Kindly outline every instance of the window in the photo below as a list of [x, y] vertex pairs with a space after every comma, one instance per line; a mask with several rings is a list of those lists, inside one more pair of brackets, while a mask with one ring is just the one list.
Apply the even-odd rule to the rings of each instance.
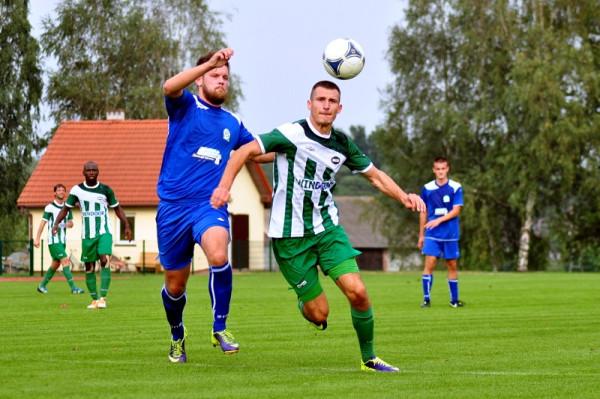
[[117, 243], [122, 245], [126, 245], [128, 244], [133, 245], [135, 241], [135, 215], [127, 215], [126, 217], [130, 226], [132, 234], [132, 241], [127, 241], [125, 237], [125, 226], [121, 224], [120, 218], [116, 217], [117, 225], [118, 239]]

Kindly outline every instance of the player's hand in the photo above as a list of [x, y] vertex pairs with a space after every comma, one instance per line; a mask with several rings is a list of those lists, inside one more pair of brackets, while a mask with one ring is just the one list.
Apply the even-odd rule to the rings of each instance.
[[210, 61], [214, 68], [217, 68], [222, 66], [226, 64], [233, 55], [234, 51], [230, 48], [225, 48], [218, 51], [211, 57]]
[[213, 193], [210, 200], [211, 206], [215, 209], [217, 209], [221, 207], [227, 203], [230, 199], [230, 194], [229, 190], [226, 189], [221, 187], [217, 187], [213, 192]]
[[429, 221], [424, 225], [425, 229], [433, 229], [437, 227], [442, 222], [440, 218]]
[[419, 236], [418, 241], [418, 242], [417, 246], [419, 250], [422, 250], [424, 242], [424, 238], [423, 236]]
[[54, 226], [53, 225], [51, 232], [52, 230], [52, 235], [56, 235], [58, 231], [58, 227]]
[[419, 195], [413, 194], [414, 193], [409, 193], [403, 203], [405, 207], [414, 211], [421, 212], [425, 212], [426, 210], [426, 206], [424, 202]]
[[39, 248], [40, 244], [40, 240], [36, 239], [35, 238], [33, 245], [35, 246], [33, 247]]
[[129, 225], [128, 224], [125, 228], [124, 234], [127, 241], [131, 241], [132, 239], [132, 233], [131, 229]]

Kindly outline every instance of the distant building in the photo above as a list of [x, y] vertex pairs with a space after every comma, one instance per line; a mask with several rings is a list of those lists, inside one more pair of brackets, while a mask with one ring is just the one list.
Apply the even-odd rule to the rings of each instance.
[[[111, 120], [99, 121], [69, 121], [61, 124], [18, 198], [17, 205], [28, 213], [30, 238], [36, 232], [42, 216], [44, 206], [53, 199], [53, 185], [63, 183], [69, 189], [85, 180], [82, 174], [83, 164], [90, 159], [97, 162], [100, 170], [99, 181], [108, 185], [113, 189], [132, 226], [134, 238], [131, 242], [124, 241], [119, 220], [111, 211], [113, 227], [113, 254], [131, 264], [140, 264], [142, 251], [155, 257], [158, 251], [155, 220], [157, 201], [156, 186], [168, 129], [166, 120], [124, 120], [118, 115]], [[231, 261], [235, 268], [264, 269], [268, 261], [265, 257], [264, 223], [266, 210], [271, 204], [272, 190], [260, 166], [248, 161], [232, 188], [232, 201], [229, 205], [232, 231]], [[74, 208], [74, 228], [68, 230], [67, 252], [79, 259], [81, 254], [80, 229], [81, 222], [79, 210]], [[34, 270], [40, 270], [43, 260], [45, 270], [51, 261], [43, 232], [44, 247], [34, 250]], [[194, 270], [202, 270], [209, 266], [197, 245], [194, 260]]]
[[375, 199], [369, 196], [335, 196], [335, 202], [338, 208], [340, 215], [340, 221], [348, 235], [353, 246], [362, 252], [357, 261], [361, 270], [379, 270], [388, 271], [390, 267], [390, 256], [388, 240], [377, 230], [373, 226], [373, 220], [366, 216], [367, 209], [372, 206]]

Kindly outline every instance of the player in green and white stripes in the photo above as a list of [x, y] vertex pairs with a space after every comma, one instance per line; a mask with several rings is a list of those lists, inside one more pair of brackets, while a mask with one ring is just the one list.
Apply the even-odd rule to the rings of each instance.
[[[85, 263], [86, 277], [86, 284], [93, 301], [88, 307], [89, 309], [106, 308], [106, 298], [111, 280], [111, 272], [108, 263], [109, 258], [112, 253], [112, 232], [110, 227], [109, 208], [113, 208], [117, 216], [125, 228], [125, 236], [127, 240], [131, 240], [132, 233], [125, 214], [120, 206], [112, 189], [108, 186], [98, 181], [99, 169], [97, 163], [88, 160], [83, 167], [84, 182], [72, 187], [63, 210], [57, 215], [53, 228], [53, 232], [58, 230], [58, 225], [72, 208], [78, 204], [82, 215], [82, 250], [81, 261]], [[98, 259], [100, 260], [100, 275], [101, 287], [98, 295], [96, 281], [95, 266]]]
[[52, 260], [51, 264], [37, 288], [38, 292], [45, 294], [48, 292], [47, 285], [54, 275], [60, 266], [73, 294], [81, 294], [85, 291], [76, 286], [73, 280], [73, 276], [71, 270], [71, 263], [66, 252], [66, 229], [73, 226], [71, 211], [67, 213], [66, 220], [60, 223], [56, 234], [52, 234], [52, 227], [57, 216], [64, 207], [64, 201], [66, 194], [66, 187], [61, 184], [57, 184], [53, 187], [54, 193], [54, 200], [46, 206], [34, 240], [34, 246], [39, 249], [42, 232], [47, 223], [47, 242]]
[[283, 275], [298, 296], [298, 308], [303, 316], [320, 330], [326, 330], [329, 305], [319, 281], [317, 265], [334, 280], [350, 303], [352, 323], [358, 338], [362, 358], [361, 369], [365, 371], [386, 372], [399, 372], [398, 368], [385, 362], [374, 354], [374, 318], [368, 293], [359, 273], [355, 257], [361, 253], [353, 248], [343, 228], [339, 223], [338, 211], [333, 200], [332, 189], [336, 183], [335, 175], [344, 164], [354, 173], [360, 173], [378, 190], [401, 203], [406, 208], [420, 212], [425, 212], [425, 204], [418, 195], [405, 193], [388, 175], [375, 167], [367, 156], [358, 149], [351, 139], [333, 128], [333, 122], [342, 108], [340, 101], [340, 89], [334, 82], [320, 81], [313, 86], [307, 105], [310, 112], [309, 118], [292, 123], [285, 124], [245, 145], [236, 151], [230, 159], [223, 176], [211, 199], [212, 207], [221, 207], [229, 200], [231, 187], [235, 177], [247, 160], [257, 155], [275, 152], [273, 204], [268, 234], [272, 238], [273, 250]]

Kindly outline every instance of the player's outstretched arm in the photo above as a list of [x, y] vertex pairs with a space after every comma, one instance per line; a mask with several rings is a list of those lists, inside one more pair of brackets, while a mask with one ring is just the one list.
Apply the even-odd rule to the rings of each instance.
[[226, 204], [229, 200], [231, 187], [235, 178], [247, 160], [263, 153], [256, 139], [251, 142], [244, 145], [235, 151], [228, 162], [223, 175], [217, 187], [213, 192], [210, 202], [212, 207], [216, 209]]
[[41, 220], [38, 229], [36, 233], [36, 237], [34, 240], [34, 247], [38, 248], [40, 245], [41, 235], [46, 224], [46, 220]]
[[183, 94], [183, 90], [200, 77], [212, 69], [220, 67], [226, 64], [233, 55], [233, 49], [229, 48], [225, 48], [216, 52], [207, 62], [185, 70], [168, 79], [163, 86], [163, 94], [168, 97], [175, 98], [179, 97]]
[[426, 208], [425, 204], [421, 198], [417, 195], [412, 193], [408, 194], [403, 191], [401, 187], [396, 184], [386, 173], [373, 166], [363, 173], [363, 174], [375, 188], [384, 194], [402, 203], [407, 208], [419, 212], [425, 212]]

